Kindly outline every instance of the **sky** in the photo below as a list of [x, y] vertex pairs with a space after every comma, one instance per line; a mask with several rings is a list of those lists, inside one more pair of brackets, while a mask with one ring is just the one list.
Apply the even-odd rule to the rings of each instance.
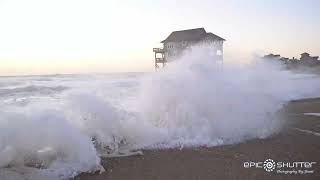
[[153, 56], [152, 47], [161, 47], [160, 41], [166, 38], [172, 31], [193, 28], [203, 27], [207, 30], [226, 39], [224, 46], [225, 59], [235, 59], [242, 63], [253, 56], [268, 53], [278, 53], [286, 57], [298, 57], [302, 52], [306, 51], [313, 55], [320, 55], [320, 1], [316, 0], [198, 0], [164, 0], [158, 1], [140, 0], [7, 0], [0, 0], [0, 75], [20, 75], [41, 74], [111, 72], [130, 72], [153, 71]]

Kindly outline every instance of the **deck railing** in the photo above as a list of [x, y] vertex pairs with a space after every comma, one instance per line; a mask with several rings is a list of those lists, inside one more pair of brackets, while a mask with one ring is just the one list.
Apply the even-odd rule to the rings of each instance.
[[153, 48], [153, 52], [158, 53], [164, 53], [164, 49], [162, 48]]
[[165, 58], [155, 58], [157, 64], [158, 63], [165, 63], [166, 62]]

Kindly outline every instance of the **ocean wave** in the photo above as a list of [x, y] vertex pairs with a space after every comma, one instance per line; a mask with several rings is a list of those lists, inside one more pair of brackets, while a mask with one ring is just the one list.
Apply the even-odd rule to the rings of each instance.
[[[11, 176], [13, 170], [18, 178], [27, 174], [30, 180], [45, 176], [56, 179], [70, 178], [82, 172], [90, 172], [101, 170], [100, 157], [106, 155], [113, 155], [143, 149], [202, 146], [213, 146], [236, 143], [253, 138], [266, 138], [281, 130], [285, 122], [278, 113], [282, 106], [290, 100], [315, 95], [319, 92], [319, 78], [311, 78], [307, 80], [287, 71], [283, 71], [275, 65], [261, 62], [246, 66], [226, 65], [222, 67], [207, 56], [199, 49], [194, 49], [192, 53], [178, 61], [172, 63], [160, 72], [147, 74], [141, 79], [125, 81], [123, 76], [116, 86], [116, 77], [105, 78], [100, 87], [89, 88], [83, 87], [78, 92], [72, 91], [66, 94], [57, 102], [40, 101], [31, 103], [24, 107], [16, 107], [6, 106], [0, 110], [0, 177]], [[51, 92], [64, 91], [65, 87], [28, 86], [7, 90], [2, 94], [33, 92], [47, 94]], [[114, 97], [105, 96], [105, 91], [113, 91], [120, 94], [122, 101], [115, 104]], [[24, 173], [26, 167], [29, 173]], [[79, 77], [74, 79], [80, 81]], [[86, 85], [91, 86], [88, 81]]]
[[0, 89], [0, 96], [11, 96], [22, 93], [25, 94], [40, 94], [47, 95], [52, 94], [59, 93], [68, 89], [68, 87], [64, 86], [55, 86], [51, 87], [47, 86], [31, 85], [27, 85], [29, 86], [10, 88], [4, 88]]

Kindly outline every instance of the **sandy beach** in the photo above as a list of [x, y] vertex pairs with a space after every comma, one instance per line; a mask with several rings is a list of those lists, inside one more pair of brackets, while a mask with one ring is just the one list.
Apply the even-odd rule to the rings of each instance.
[[[304, 115], [303, 113], [320, 113], [320, 97], [313, 99], [307, 99], [290, 102], [283, 110], [287, 123], [283, 130], [279, 133], [265, 139], [256, 139], [232, 145], [227, 145], [209, 148], [204, 147], [194, 148], [175, 149], [161, 150], [145, 151], [143, 156], [137, 156], [103, 159], [101, 164], [105, 167], [106, 172], [102, 174], [82, 174], [74, 179], [81, 180], [103, 180], [107, 179], [116, 180], [140, 180], [144, 179], [149, 180], [195, 180], [230, 179], [320, 179], [320, 135], [320, 116], [310, 115]], [[277, 162], [311, 161], [317, 163], [312, 167], [313, 173], [301, 174], [286, 174], [274, 172], [267, 172], [262, 168], [244, 168], [244, 162], [250, 161], [257, 162], [266, 160], [267, 159], [272, 159]]]

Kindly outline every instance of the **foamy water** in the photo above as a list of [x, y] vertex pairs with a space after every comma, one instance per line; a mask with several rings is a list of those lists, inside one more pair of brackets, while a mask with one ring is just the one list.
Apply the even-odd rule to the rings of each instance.
[[107, 154], [128, 153], [129, 151], [153, 148], [163, 148], [197, 146], [212, 146], [235, 143], [254, 138], [265, 138], [280, 130], [286, 123], [277, 116], [277, 112], [288, 100], [318, 96], [320, 79], [316, 76], [310, 75], [297, 75], [283, 70], [277, 65], [261, 63], [256, 63], [241, 66], [230, 63], [222, 67], [207, 57], [198, 49], [193, 54], [169, 65], [166, 69], [156, 73], [132, 73], [89, 75], [60, 75], [50, 76], [4, 77], [0, 78], [0, 179], [68, 179], [82, 172], [93, 172], [101, 169], [100, 158]]

